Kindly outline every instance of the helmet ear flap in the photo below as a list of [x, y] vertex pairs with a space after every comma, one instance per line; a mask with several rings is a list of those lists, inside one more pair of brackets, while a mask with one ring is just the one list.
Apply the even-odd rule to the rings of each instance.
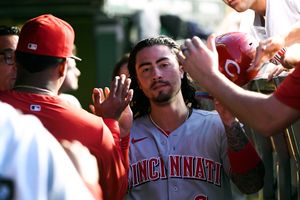
[[248, 71], [250, 67], [252, 60], [254, 59], [256, 48], [258, 44], [256, 40], [250, 35], [246, 33], [242, 32], [230, 32], [225, 34], [217, 36], [215, 42], [219, 57], [219, 70], [229, 79], [236, 84], [242, 86], [246, 84], [250, 81], [254, 79], [258, 72]]

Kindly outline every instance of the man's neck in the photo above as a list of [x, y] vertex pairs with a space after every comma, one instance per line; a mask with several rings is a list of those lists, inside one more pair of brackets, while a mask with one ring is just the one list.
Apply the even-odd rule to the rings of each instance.
[[58, 91], [50, 84], [35, 83], [30, 81], [17, 81], [13, 89], [17, 91], [20, 91], [33, 93], [47, 95], [56, 96]]
[[182, 100], [172, 102], [166, 105], [160, 105], [152, 103], [151, 106], [151, 111], [150, 116], [154, 124], [158, 125], [163, 130], [172, 132], [173, 131], [186, 121], [189, 116], [189, 108], [187, 107], [182, 98]]
[[266, 5], [267, 1], [266, 3], [267, 0], [258, 0], [254, 3], [253, 4], [250, 9], [254, 10], [255, 12], [264, 17], [266, 12]]

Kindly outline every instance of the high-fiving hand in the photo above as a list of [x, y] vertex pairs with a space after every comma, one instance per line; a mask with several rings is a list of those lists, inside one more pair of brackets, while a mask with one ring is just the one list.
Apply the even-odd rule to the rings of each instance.
[[112, 82], [110, 88], [105, 87], [103, 92], [103, 88], [95, 88], [94, 87], [92, 96], [93, 104], [94, 105], [90, 105], [90, 110], [91, 108], [92, 112], [98, 116], [105, 118], [110, 118], [118, 120], [120, 119], [121, 115], [124, 110], [129, 104], [132, 99], [133, 95], [133, 91], [130, 87], [131, 79], [126, 77], [123, 73], [121, 76], [116, 76]]

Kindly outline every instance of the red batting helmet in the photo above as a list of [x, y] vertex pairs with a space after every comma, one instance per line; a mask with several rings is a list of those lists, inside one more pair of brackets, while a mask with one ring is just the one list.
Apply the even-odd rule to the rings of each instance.
[[254, 79], [257, 74], [257, 71], [246, 71], [250, 66], [251, 62], [254, 58], [257, 45], [256, 41], [253, 37], [246, 33], [240, 32], [231, 32], [216, 37], [216, 47], [218, 52], [219, 58], [219, 70], [229, 79], [237, 85], [242, 86], [249, 82], [250, 80]]

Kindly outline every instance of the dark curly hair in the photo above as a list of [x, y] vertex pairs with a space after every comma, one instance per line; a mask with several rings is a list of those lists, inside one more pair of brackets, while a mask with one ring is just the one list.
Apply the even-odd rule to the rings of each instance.
[[[139, 87], [137, 80], [136, 69], [135, 70], [136, 60], [136, 56], [138, 52], [147, 47], [150, 47], [156, 45], [163, 45], [169, 47], [171, 51], [174, 55], [180, 50], [180, 46], [172, 38], [165, 36], [157, 36], [159, 37], [148, 38], [141, 41], [137, 43], [130, 53], [130, 56], [128, 62], [128, 68], [132, 82], [131, 83], [131, 87], [134, 91], [133, 99], [131, 103], [131, 107], [135, 118], [148, 114], [149, 114], [150, 110], [150, 104], [149, 99], [145, 96], [143, 92]], [[183, 96], [185, 102], [187, 106], [194, 108], [200, 108], [200, 105], [195, 98], [195, 92], [196, 90], [185, 72], [181, 84], [181, 89]]]

